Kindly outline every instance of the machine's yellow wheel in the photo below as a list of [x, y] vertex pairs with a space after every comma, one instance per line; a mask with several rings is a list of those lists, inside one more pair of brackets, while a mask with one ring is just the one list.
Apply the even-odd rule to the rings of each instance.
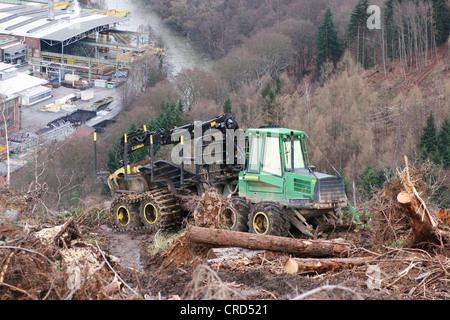
[[139, 208], [139, 216], [144, 228], [149, 229], [150, 232], [161, 228], [171, 228], [180, 224], [180, 208], [177, 200], [168, 190], [161, 188], [146, 191], [142, 197]]
[[153, 203], [149, 202], [144, 204], [142, 210], [141, 214], [142, 214], [145, 221], [147, 223], [151, 225], [155, 224], [157, 222], [158, 218], [158, 211], [156, 207]]
[[264, 212], [257, 212], [253, 217], [253, 227], [254, 231], [258, 234], [265, 234], [268, 232], [270, 224], [269, 218], [267, 216]]
[[129, 224], [131, 219], [129, 210], [124, 206], [122, 205], [118, 207], [116, 211], [116, 219], [121, 226], [125, 227]]
[[254, 204], [250, 210], [249, 219], [248, 223], [250, 232], [263, 235], [287, 236], [290, 226], [290, 222], [287, 215], [285, 210], [276, 203], [267, 201], [264, 201]]
[[234, 197], [229, 200], [227, 205], [222, 215], [223, 217], [223, 227], [230, 230], [244, 232], [248, 232], [248, 219], [249, 207], [247, 203], [243, 198], [238, 197]]
[[135, 204], [127, 202], [127, 199], [123, 197], [118, 197], [112, 202], [110, 211], [113, 221], [113, 225], [116, 230], [120, 232], [126, 232], [138, 229], [141, 225], [139, 218], [138, 208]]

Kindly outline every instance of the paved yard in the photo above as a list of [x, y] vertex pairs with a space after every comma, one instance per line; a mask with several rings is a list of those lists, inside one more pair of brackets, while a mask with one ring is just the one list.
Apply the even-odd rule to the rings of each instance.
[[[95, 102], [106, 97], [111, 96], [115, 99], [106, 110], [99, 111], [96, 117], [89, 120], [86, 124], [92, 126], [97, 123], [107, 119], [112, 119], [121, 111], [120, 100], [120, 88], [113, 89], [94, 87], [87, 89], [94, 92], [94, 97], [88, 101], [84, 101], [80, 99], [74, 101], [72, 107], [67, 110], [62, 110], [57, 112], [41, 111], [40, 108], [52, 103], [57, 99], [72, 94], [81, 90], [62, 87], [52, 89], [53, 97], [35, 105], [22, 107], [21, 118], [21, 129], [16, 133], [10, 135], [9, 137], [17, 141], [24, 140], [20, 143], [16, 142], [10, 142], [10, 150], [14, 150], [17, 152], [11, 155], [10, 168], [11, 172], [16, 170], [23, 166], [26, 162], [33, 161], [35, 151], [41, 149], [42, 145], [50, 142], [55, 137], [51, 135], [38, 136], [37, 131], [46, 127], [47, 123], [66, 115], [78, 109], [88, 108]], [[5, 174], [7, 171], [6, 161], [0, 161], [0, 174]], [[61, 131], [61, 137], [63, 140], [66, 132]]]
[[[56, 112], [46, 111], [41, 111], [40, 108], [49, 104], [51, 104], [58, 98], [73, 94], [80, 90], [68, 88], [61, 86], [61, 87], [53, 89], [53, 97], [35, 105], [31, 106], [22, 107], [21, 122], [21, 133], [33, 132], [45, 127], [49, 122], [68, 114], [78, 109], [88, 108], [96, 101], [109, 96], [115, 97], [115, 101], [110, 105], [110, 109], [116, 109], [113, 115], [116, 115], [118, 112], [120, 96], [119, 97], [120, 89], [116, 88], [112, 89], [93, 87], [87, 90], [94, 92], [94, 97], [89, 101], [78, 100], [74, 101], [73, 106], [69, 109]], [[101, 112], [101, 116], [108, 116], [107, 112]]]

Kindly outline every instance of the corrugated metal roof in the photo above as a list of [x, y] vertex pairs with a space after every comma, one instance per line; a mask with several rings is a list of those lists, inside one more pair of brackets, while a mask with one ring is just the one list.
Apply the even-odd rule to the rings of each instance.
[[[64, 22], [60, 24], [55, 25], [48, 29], [42, 31], [47, 31], [47, 34], [40, 35], [39, 38], [56, 41], [63, 41], [71, 38], [88, 31], [94, 28], [104, 25], [108, 25], [120, 22], [128, 19], [118, 17], [97, 15], [90, 15], [83, 17], [74, 19], [70, 19], [70, 21]], [[36, 32], [37, 35], [40, 32]]]
[[[55, 10], [55, 20], [50, 22], [45, 15], [42, 15], [43, 12], [41, 6], [26, 5], [28, 6], [0, 3], [0, 34], [5, 34], [26, 37], [30, 37], [61, 42], [70, 39], [86, 32], [92, 29], [106, 25], [111, 25], [119, 22], [128, 20], [128, 18], [90, 14], [83, 14], [74, 18], [71, 13], [64, 10]], [[13, 7], [18, 7], [18, 10], [12, 10]], [[40, 13], [40, 18], [35, 16]]]

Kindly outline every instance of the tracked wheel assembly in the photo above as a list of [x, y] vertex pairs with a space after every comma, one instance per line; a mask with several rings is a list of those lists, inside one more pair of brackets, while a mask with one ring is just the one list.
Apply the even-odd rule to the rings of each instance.
[[127, 232], [142, 229], [147, 229], [150, 231], [154, 231], [160, 228], [167, 229], [175, 228], [181, 224], [181, 214], [178, 200], [166, 188], [157, 188], [141, 193], [125, 194], [116, 197], [110, 207], [110, 214], [113, 221], [113, 225], [116, 230], [120, 232]]

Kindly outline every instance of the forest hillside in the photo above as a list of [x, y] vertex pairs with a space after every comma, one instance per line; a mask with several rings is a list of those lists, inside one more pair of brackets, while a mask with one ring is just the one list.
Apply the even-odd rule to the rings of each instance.
[[[122, 103], [124, 110], [118, 117], [117, 123], [99, 136], [98, 153], [101, 170], [110, 172], [117, 168], [115, 156], [120, 135], [146, 124], [149, 129], [170, 128], [194, 121], [205, 121], [223, 113], [232, 113], [243, 129], [265, 125], [278, 125], [305, 131], [309, 137], [308, 146], [312, 162], [319, 170], [333, 173], [335, 168], [345, 179], [348, 197], [357, 205], [369, 199], [373, 187], [380, 188], [402, 162], [405, 154], [414, 162], [422, 162], [429, 158], [435, 165], [437, 180], [442, 184], [434, 198], [440, 204], [449, 206], [448, 179], [442, 179], [449, 171], [449, 119], [450, 115], [449, 44], [443, 34], [448, 33], [448, 5], [443, 1], [395, 1], [378, 2], [380, 12], [380, 29], [368, 29], [366, 23], [371, 16], [367, 1], [304, 1], [300, 0], [268, 1], [167, 1], [146, 0], [176, 31], [186, 35], [195, 44], [202, 43], [198, 50], [215, 59], [212, 70], [185, 69], [175, 75], [170, 74], [168, 62], [157, 64], [149, 57], [136, 62], [127, 80], [122, 86]], [[32, 181], [47, 184], [49, 207], [71, 209], [92, 196], [108, 196], [108, 192], [92, 179], [92, 143], [82, 139], [67, 141], [41, 154], [36, 161], [15, 174], [11, 185], [25, 190]], [[171, 152], [163, 149], [156, 156], [167, 159]]]

